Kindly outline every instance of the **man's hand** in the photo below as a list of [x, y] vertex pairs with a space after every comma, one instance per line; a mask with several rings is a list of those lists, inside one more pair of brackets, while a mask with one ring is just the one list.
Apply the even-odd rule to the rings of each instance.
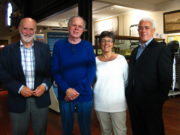
[[25, 86], [21, 89], [20, 94], [24, 97], [29, 97], [33, 95], [33, 91], [29, 88]]
[[70, 101], [76, 99], [79, 95], [79, 94], [75, 89], [71, 88], [69, 88], [68, 90], [67, 88], [65, 99], [66, 101]]
[[68, 102], [71, 101], [68, 97], [67, 94], [64, 98], [64, 100]]
[[44, 93], [46, 90], [46, 89], [44, 85], [40, 85], [33, 91], [33, 95], [37, 97], [39, 97], [44, 94]]

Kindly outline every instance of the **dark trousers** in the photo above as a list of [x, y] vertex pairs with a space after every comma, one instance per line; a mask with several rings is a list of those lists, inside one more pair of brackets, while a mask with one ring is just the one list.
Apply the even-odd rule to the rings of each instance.
[[130, 115], [132, 129], [133, 135], [164, 135], [164, 128], [162, 114], [162, 109], [163, 105], [154, 104], [152, 105], [141, 105], [144, 103], [139, 104], [139, 105], [135, 103], [130, 103], [132, 104], [128, 104], [129, 111]]
[[12, 134], [15, 135], [27, 135], [29, 125], [30, 121], [32, 122], [32, 126], [34, 134], [35, 135], [46, 135], [47, 120], [48, 114], [48, 107], [44, 108], [39, 108], [36, 106], [35, 99], [33, 98], [28, 98], [27, 100], [26, 107], [27, 105], [25, 112], [21, 113], [15, 113], [11, 112], [10, 115], [11, 120], [12, 124]]
[[62, 121], [63, 129], [63, 135], [71, 135], [73, 134], [72, 130], [73, 130], [74, 117], [74, 113], [77, 112], [78, 122], [80, 129], [81, 135], [91, 135], [91, 119], [92, 105], [92, 101], [84, 102], [70, 102], [60, 101], [60, 112]]

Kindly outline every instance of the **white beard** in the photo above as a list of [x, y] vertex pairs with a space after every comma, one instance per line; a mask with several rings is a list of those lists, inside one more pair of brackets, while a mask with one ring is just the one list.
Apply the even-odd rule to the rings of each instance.
[[28, 43], [32, 41], [33, 41], [33, 40], [35, 36], [35, 34], [31, 35], [25, 35], [21, 33], [20, 34], [23, 41]]

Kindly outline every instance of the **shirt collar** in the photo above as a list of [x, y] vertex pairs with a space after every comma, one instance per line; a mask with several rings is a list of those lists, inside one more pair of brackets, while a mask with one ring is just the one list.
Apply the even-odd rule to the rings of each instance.
[[[24, 45], [22, 41], [20, 39], [20, 47], [24, 47]], [[31, 48], [32, 47], [34, 46], [34, 41], [33, 40]]]
[[[152, 37], [151, 39], [144, 43], [144, 45], [146, 48], [153, 39]], [[142, 45], [141, 41], [139, 45]]]

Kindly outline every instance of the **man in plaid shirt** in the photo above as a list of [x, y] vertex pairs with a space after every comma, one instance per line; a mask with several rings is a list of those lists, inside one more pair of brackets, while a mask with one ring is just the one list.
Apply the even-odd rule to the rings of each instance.
[[30, 121], [32, 121], [32, 127], [35, 135], [45, 135], [46, 131], [48, 111], [48, 107], [50, 104], [49, 88], [51, 87], [52, 81], [51, 83], [50, 64], [50, 53], [48, 45], [44, 43], [33, 40], [35, 35], [37, 25], [35, 20], [31, 18], [24, 18], [20, 21], [19, 28], [18, 27], [21, 38], [20, 41], [7, 46], [2, 50], [0, 58], [0, 80], [3, 84], [4, 88], [8, 90], [9, 94], [8, 102], [9, 104], [10, 117], [12, 122], [12, 129], [13, 135], [27, 135], [27, 133]]

